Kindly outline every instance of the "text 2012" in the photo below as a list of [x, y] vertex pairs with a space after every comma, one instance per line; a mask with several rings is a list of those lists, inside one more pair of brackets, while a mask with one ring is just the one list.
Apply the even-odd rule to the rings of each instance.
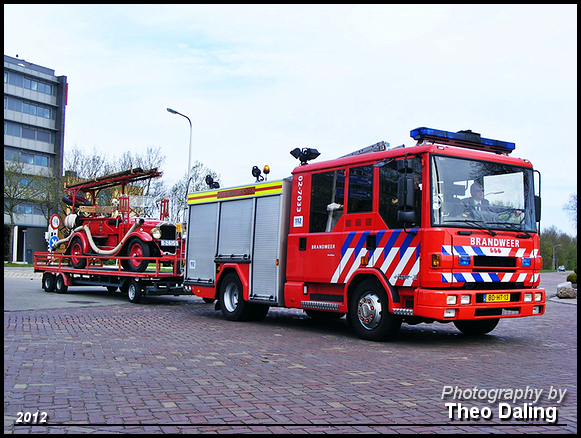
[[25, 412], [17, 412], [17, 418], [15, 422], [17, 424], [42, 424], [47, 423], [48, 417], [47, 412], [40, 412], [38, 411], [34, 412], [30, 412], [25, 411]]

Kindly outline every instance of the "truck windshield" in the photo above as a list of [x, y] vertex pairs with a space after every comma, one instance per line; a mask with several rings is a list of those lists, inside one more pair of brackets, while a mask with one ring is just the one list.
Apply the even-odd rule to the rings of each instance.
[[463, 159], [437, 155], [431, 155], [431, 202], [432, 226], [457, 227], [523, 231], [535, 231], [532, 169], [492, 162]]

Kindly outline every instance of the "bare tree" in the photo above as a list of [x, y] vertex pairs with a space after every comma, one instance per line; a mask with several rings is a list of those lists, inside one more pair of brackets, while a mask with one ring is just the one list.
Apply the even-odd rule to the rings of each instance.
[[[173, 221], [185, 220], [183, 213], [187, 206], [186, 188], [187, 184], [188, 176], [184, 175], [180, 180], [173, 185], [169, 192], [169, 196], [171, 207], [170, 212], [170, 216]], [[190, 192], [194, 191], [196, 192], [205, 191], [210, 189], [206, 183], [206, 176], [211, 176], [215, 182], [219, 183], [220, 177], [216, 172], [206, 167], [200, 161], [195, 161], [191, 171], [190, 180], [191, 178], [190, 188]]]
[[[24, 204], [33, 202], [38, 198], [41, 188], [38, 183], [38, 179], [31, 173], [31, 166], [21, 161], [21, 154], [17, 154], [10, 160], [8, 161], [5, 153], [4, 166], [4, 214], [9, 216], [8, 235], [6, 241], [12, 242], [16, 216], [18, 215], [18, 207]], [[12, 247], [9, 243], [8, 248], [8, 253], [4, 255], [11, 261], [12, 255]]]
[[576, 193], [569, 195], [569, 199], [567, 203], [563, 208], [569, 215], [574, 223], [575, 228], [577, 228], [577, 195]]
[[38, 204], [48, 222], [50, 215], [58, 211], [62, 197], [62, 179], [57, 175], [55, 173], [54, 169], [49, 169], [47, 168], [39, 174], [34, 176], [39, 189], [37, 197]]

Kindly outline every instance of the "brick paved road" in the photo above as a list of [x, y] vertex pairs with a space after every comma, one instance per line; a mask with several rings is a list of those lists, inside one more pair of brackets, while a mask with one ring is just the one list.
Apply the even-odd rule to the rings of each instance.
[[[389, 343], [376, 343], [359, 340], [346, 326], [344, 320], [321, 322], [310, 320], [300, 312], [273, 308], [262, 323], [231, 323], [201, 300], [175, 301], [168, 299], [146, 304], [15, 311], [4, 313], [4, 432], [9, 433], [412, 433], [577, 433], [577, 306], [549, 300], [545, 316], [502, 321], [491, 334], [478, 339], [462, 336], [451, 324], [403, 326], [399, 340]], [[543, 389], [543, 393], [536, 407], [557, 407], [558, 421], [552, 424], [541, 420], [498, 419], [499, 401], [440, 399], [444, 385], [464, 389]], [[466, 421], [450, 420], [444, 403], [459, 402], [468, 407], [490, 407], [492, 414], [491, 420]], [[47, 425], [15, 424], [19, 412], [47, 412]], [[568, 391], [561, 403], [549, 399], [550, 388]], [[532, 400], [509, 401], [512, 409]]]

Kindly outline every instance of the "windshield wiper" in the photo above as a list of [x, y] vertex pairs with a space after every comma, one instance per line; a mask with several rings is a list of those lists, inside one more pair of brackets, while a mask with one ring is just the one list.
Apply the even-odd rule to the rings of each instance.
[[518, 237], [523, 238], [530, 238], [533, 236], [526, 231], [521, 229], [520, 230], [519, 224], [510, 222], [492, 222], [489, 224], [496, 225], [503, 225], [508, 227], [512, 230], [516, 231], [520, 231], [524, 234], [520, 234], [516, 236]]
[[448, 220], [443, 222], [453, 222], [466, 223], [475, 226], [475, 227], [483, 230], [488, 232], [491, 235], [496, 237], [497, 233], [490, 229], [486, 227], [480, 222], [473, 220], [465, 219], [461, 219], [463, 220]]

